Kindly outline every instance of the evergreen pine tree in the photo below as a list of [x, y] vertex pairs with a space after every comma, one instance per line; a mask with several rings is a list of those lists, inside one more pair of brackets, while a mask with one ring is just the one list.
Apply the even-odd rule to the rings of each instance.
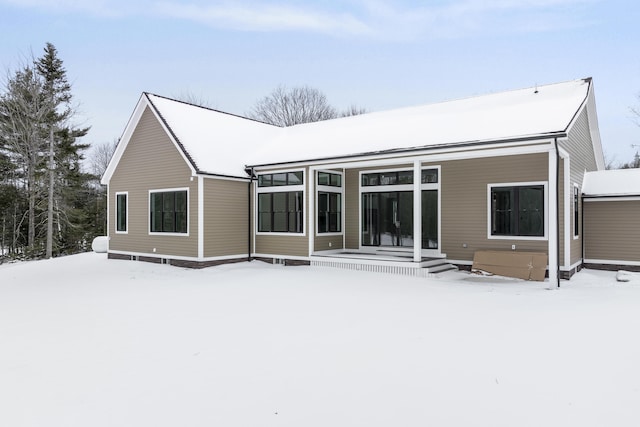
[[[88, 174], [82, 172], [81, 164], [84, 157], [83, 153], [89, 146], [77, 140], [86, 135], [89, 129], [76, 127], [70, 122], [76, 113], [72, 105], [71, 86], [68, 81], [66, 71], [54, 45], [48, 42], [44, 49], [44, 55], [36, 61], [36, 70], [43, 80], [44, 96], [51, 101], [53, 107], [46, 119], [46, 124], [52, 144], [54, 161], [49, 166], [53, 182], [53, 193], [48, 201], [51, 211], [48, 223], [56, 233], [47, 237], [52, 240], [48, 245], [58, 253], [63, 252], [70, 253], [85, 249], [88, 236], [86, 235], [82, 210], [78, 205], [77, 199], [82, 192], [86, 192], [87, 183], [92, 177]], [[48, 250], [47, 257], [52, 254]]]

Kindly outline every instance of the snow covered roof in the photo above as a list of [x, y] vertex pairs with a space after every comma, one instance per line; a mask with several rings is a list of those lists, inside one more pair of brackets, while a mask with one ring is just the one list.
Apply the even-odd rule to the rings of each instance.
[[606, 170], [586, 172], [584, 178], [582, 191], [585, 196], [590, 197], [613, 197], [636, 196], [640, 196], [640, 169], [620, 169], [618, 170]]
[[443, 145], [496, 141], [518, 138], [550, 136], [554, 134], [566, 132], [588, 96], [591, 79], [580, 79], [571, 81], [433, 104], [373, 113], [283, 128], [281, 138], [267, 142], [246, 159], [250, 164], [259, 165], [361, 154], [403, 149], [417, 149]]
[[242, 117], [178, 101], [152, 94], [145, 94], [151, 103], [162, 118], [179, 144], [183, 147], [198, 172], [232, 176], [245, 176], [244, 169], [247, 154], [253, 151], [266, 141], [272, 139], [278, 135], [281, 129], [277, 127]]
[[[306, 161], [402, 150], [415, 150], [451, 145], [502, 141], [523, 138], [535, 138], [563, 136], [590, 95], [591, 78], [559, 83], [485, 95], [433, 104], [372, 113], [283, 128], [234, 115], [147, 93], [143, 93], [121, 139], [126, 143], [120, 144], [103, 178], [103, 184], [108, 182], [144, 110], [149, 106], [179, 147], [195, 173], [246, 177], [245, 167]], [[597, 127], [597, 119], [592, 122]]]

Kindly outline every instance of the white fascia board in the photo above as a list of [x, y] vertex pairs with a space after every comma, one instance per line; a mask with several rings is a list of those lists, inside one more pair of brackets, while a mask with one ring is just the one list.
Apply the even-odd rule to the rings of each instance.
[[567, 134], [571, 132], [573, 128], [576, 123], [578, 118], [584, 110], [588, 106], [589, 100], [589, 94], [591, 91], [592, 86], [592, 82], [589, 83], [589, 89], [588, 87], [587, 93], [584, 99], [573, 116], [571, 120], [568, 124], [566, 130]]
[[[196, 176], [197, 172], [192, 163], [186, 155], [182, 147], [175, 139], [173, 134], [167, 127], [164, 120], [160, 115], [156, 108], [150, 100], [148, 102], [150, 109], [166, 134], [172, 142], [179, 153], [191, 171], [192, 176]], [[146, 98], [148, 96], [142, 95]]]
[[585, 100], [581, 105], [567, 129], [567, 133], [570, 133], [579, 115], [586, 109], [590, 136], [596, 164], [598, 170], [605, 170], [604, 157], [600, 135], [597, 115], [594, 91], [593, 80], [590, 80], [587, 95]]
[[314, 161], [308, 161], [285, 163], [275, 165], [253, 166], [255, 172], [262, 171], [280, 170], [284, 168], [291, 169], [305, 167], [311, 167], [331, 169], [340, 168], [350, 169], [354, 168], [395, 165], [402, 163], [410, 164], [417, 160], [424, 162], [439, 162], [453, 160], [458, 160], [526, 154], [547, 153], [550, 149], [550, 145], [554, 142], [553, 138], [542, 138], [538, 140], [510, 143], [499, 143], [476, 146], [472, 149], [468, 147], [462, 148], [447, 148], [410, 152], [394, 153], [365, 156], [356, 156], [344, 158], [338, 158]]
[[196, 176], [197, 172], [190, 161], [185, 154], [182, 148], [175, 139], [156, 109], [150, 101], [144, 92], [140, 98], [127, 124], [109, 164], [101, 180], [101, 184], [105, 185], [109, 182], [137, 126], [144, 111], [148, 107], [164, 131], [184, 160], [190, 169], [192, 176]]
[[109, 182], [117, 166], [142, 115], [145, 109], [149, 104], [148, 100], [143, 92], [139, 99], [133, 112], [128, 121], [123, 133], [120, 138], [113, 155], [101, 179], [101, 184], [108, 185]]
[[595, 97], [593, 91], [593, 84], [592, 82], [589, 90], [587, 110], [589, 125], [589, 129], [593, 146], [596, 163], [598, 170], [605, 170], [604, 157], [600, 135], [597, 114], [595, 101]]
[[202, 178], [205, 179], [212, 179], [221, 180], [232, 181], [248, 183], [251, 179], [252, 178], [246, 177], [237, 177], [224, 175], [206, 174], [202, 173], [198, 173], [197, 176]]

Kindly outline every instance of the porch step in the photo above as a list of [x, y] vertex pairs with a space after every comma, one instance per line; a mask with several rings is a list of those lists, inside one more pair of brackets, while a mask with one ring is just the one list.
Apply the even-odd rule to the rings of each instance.
[[452, 270], [458, 270], [458, 269], [455, 265], [450, 264], [443, 259], [444, 260], [439, 260], [439, 263], [432, 265], [424, 267], [422, 268], [426, 269], [429, 274], [439, 273]]

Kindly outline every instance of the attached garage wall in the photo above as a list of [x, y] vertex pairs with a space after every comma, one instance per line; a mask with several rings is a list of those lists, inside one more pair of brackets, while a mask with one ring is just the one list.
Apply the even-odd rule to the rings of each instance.
[[623, 264], [627, 262], [640, 264], [640, 200], [610, 201], [592, 201], [585, 199], [584, 204], [584, 224], [585, 256], [586, 262], [596, 264], [600, 261], [606, 261], [611, 264]]

